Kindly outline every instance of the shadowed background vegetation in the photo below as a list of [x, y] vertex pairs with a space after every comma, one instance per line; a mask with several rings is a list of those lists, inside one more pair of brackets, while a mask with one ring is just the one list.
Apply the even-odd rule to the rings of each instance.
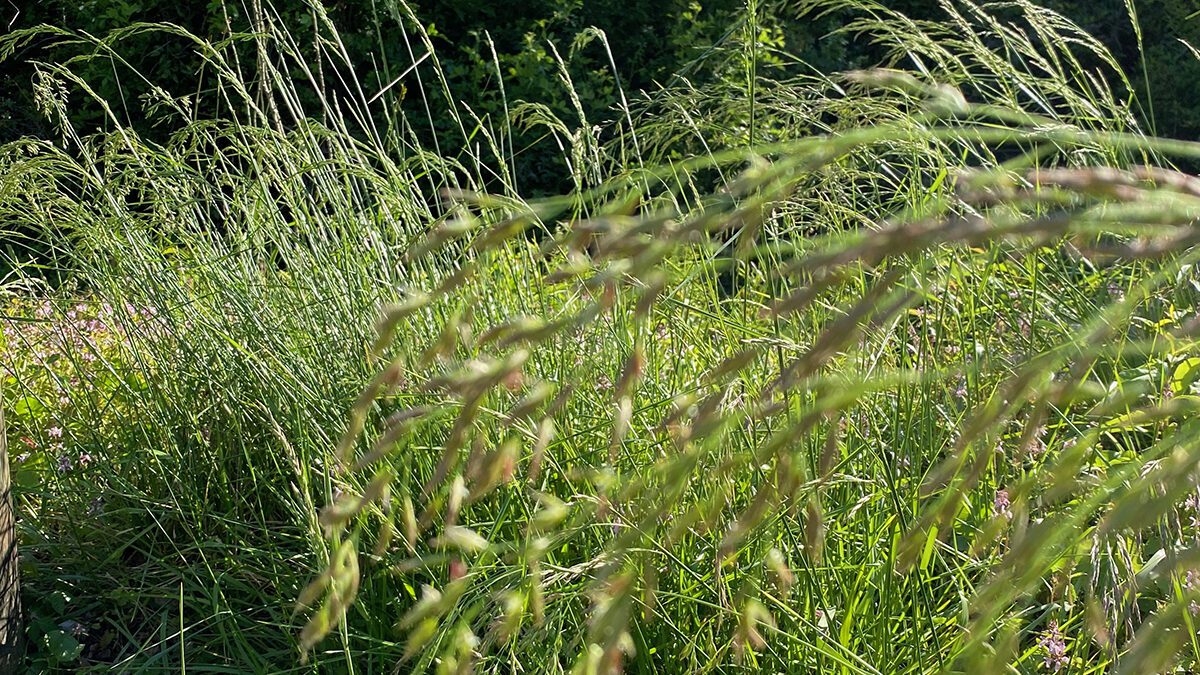
[[[343, 0], [325, 5], [338, 28], [346, 59], [372, 93], [404, 71], [421, 49], [394, 32], [398, 17], [412, 15], [429, 33], [451, 92], [482, 118], [504, 118], [504, 99], [546, 103], [561, 117], [571, 113], [554, 58], [556, 48], [567, 62], [574, 90], [588, 119], [599, 125], [615, 120], [615, 91], [653, 91], [681, 76], [697, 84], [741, 75], [728, 56], [742, 50], [747, 36], [736, 28], [746, 17], [746, 3], [739, 0], [598, 2], [581, 0], [508, 3], [423, 1], [404, 6], [392, 0]], [[1200, 97], [1192, 83], [1200, 79], [1200, 66], [1188, 47], [1200, 45], [1200, 25], [1191, 0], [1114, 0], [1110, 1], [1049, 0], [1039, 3], [1062, 14], [1102, 42], [1128, 76], [1137, 99], [1136, 112], [1148, 130], [1172, 138], [1195, 138], [1200, 132]], [[126, 63], [101, 58], [86, 65], [81, 72], [99, 96], [125, 112], [121, 120], [153, 138], [166, 132], [141, 106], [150, 82], [177, 97], [189, 96], [199, 103], [197, 114], [208, 118], [216, 110], [213, 98], [199, 95], [214, 86], [188, 40], [145, 35], [127, 40], [120, 51]], [[46, 23], [99, 37], [137, 22], [169, 22], [203, 39], [216, 40], [230, 32], [252, 31], [261, 2], [168, 2], [161, 0], [91, 0], [87, 2], [45, 1], [9, 8], [3, 19], [10, 31]], [[772, 79], [850, 70], [878, 64], [882, 55], [879, 45], [831, 33], [851, 16], [838, 11], [820, 20], [797, 20], [797, 2], [756, 1], [759, 70]], [[63, 46], [35, 40], [0, 64], [0, 85], [7, 94], [0, 110], [0, 142], [26, 135], [49, 139], [54, 133], [34, 106], [30, 84], [35, 60], [60, 61], [91, 50], [85, 45]], [[513, 141], [522, 152], [515, 158], [525, 194], [559, 193], [571, 187], [562, 180], [557, 147], [539, 131], [522, 131]], [[288, 27], [300, 53], [312, 59], [318, 22], [305, 2], [275, 2], [267, 9]], [[390, 100], [414, 113], [431, 104], [434, 123], [417, 131], [455, 147], [454, 130], [436, 100], [429, 101], [415, 93]], [[73, 99], [68, 115], [82, 133], [112, 128], [94, 101]], [[916, 19], [945, 20], [946, 12], [936, 0], [890, 0], [878, 4]], [[608, 36], [607, 47], [577, 42], [589, 27], [599, 28]], [[246, 45], [246, 67], [253, 65], [252, 50]]]

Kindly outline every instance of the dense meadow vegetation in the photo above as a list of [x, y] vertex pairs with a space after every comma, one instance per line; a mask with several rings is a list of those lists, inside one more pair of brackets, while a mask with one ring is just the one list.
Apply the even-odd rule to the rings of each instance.
[[[1054, 9], [1031, 3], [814, 1], [751, 3], [636, 3], [546, 3], [555, 19], [522, 32], [490, 10], [384, 3], [356, 23], [361, 4], [209, 3], [202, 21], [138, 22], [133, 2], [83, 3], [93, 19], [125, 22], [102, 34], [71, 24], [11, 27], [0, 43], [5, 83], [17, 82], [40, 116], [0, 147], [0, 370], [20, 539], [27, 672], [632, 673], [1188, 672], [1200, 666], [1200, 248], [1199, 143], [1165, 136], [1193, 124], [1183, 113], [1154, 116], [1155, 84], [1180, 76], [1161, 67], [1164, 23], [1200, 24], [1176, 2], [1156, 15], [1129, 1], [1119, 17], [1136, 37], [1135, 63]], [[156, 60], [158, 45], [186, 46], [186, 68]], [[572, 27], [565, 43], [540, 39]]]

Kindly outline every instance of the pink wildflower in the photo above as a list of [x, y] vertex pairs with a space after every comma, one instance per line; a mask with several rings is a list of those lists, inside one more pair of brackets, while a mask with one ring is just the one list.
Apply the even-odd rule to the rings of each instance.
[[1000, 489], [996, 491], [994, 498], [994, 511], [996, 515], [1003, 515], [1007, 517], [1011, 516], [1011, 506], [1010, 497], [1008, 491], [1004, 489]]
[[1051, 620], [1037, 645], [1045, 652], [1044, 664], [1047, 669], [1057, 672], [1063, 669], [1069, 663], [1069, 658], [1066, 653], [1066, 646], [1065, 641], [1056, 621]]

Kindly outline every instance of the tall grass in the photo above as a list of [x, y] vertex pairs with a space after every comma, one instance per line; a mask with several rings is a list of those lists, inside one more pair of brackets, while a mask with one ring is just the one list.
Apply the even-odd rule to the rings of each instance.
[[[1193, 614], [1200, 512], [1195, 479], [1196, 179], [1171, 170], [1171, 158], [1200, 156], [1200, 145], [1140, 134], [1123, 75], [1105, 49], [1062, 17], [1023, 1], [990, 8], [946, 1], [944, 24], [912, 22], [874, 3], [827, 0], [800, 9], [854, 13], [845, 30], [886, 45], [890, 69], [772, 81], [755, 65], [758, 49], [714, 50], [710, 58], [748, 58], [746, 79], [673, 87], [625, 100], [611, 128], [555, 118], [548, 107], [514, 103], [512, 120], [483, 119], [456, 105], [429, 38], [406, 5], [392, 8], [415, 65], [403, 81], [426, 100], [431, 119], [408, 118], [378, 83], [356, 80], [332, 26], [322, 24], [318, 70], [265, 6], [255, 33], [209, 44], [170, 25], [137, 25], [102, 39], [47, 29], [4, 37], [0, 52], [35, 38], [86, 42], [97, 58], [120, 60], [122, 37], [147, 31], [194, 41], [223, 121], [196, 120], [194, 102], [163, 91], [152, 110], [178, 129], [164, 145], [140, 140], [114, 112], [109, 133], [82, 136], [65, 121], [70, 98], [89, 94], [68, 63], [39, 65], [40, 102], [62, 128], [62, 144], [28, 140], [0, 149], [0, 213], [7, 226], [52, 247], [47, 264], [68, 280], [44, 311], [12, 326], [5, 343], [9, 376], [20, 390], [16, 429], [37, 445], [49, 424], [66, 429], [68, 468], [37, 449], [18, 500], [33, 611], [78, 622], [83, 663], [121, 671], [300, 672], [707, 672], [1154, 671], [1198, 660]], [[561, 146], [575, 193], [531, 202], [521, 199], [511, 165], [511, 124], [544, 125]], [[79, 297], [103, 309], [108, 337], [58, 339], [55, 358], [29, 363], [38, 336], [75, 330], [66, 309]], [[451, 116], [461, 148], [425, 145], [434, 110]], [[254, 46], [255, 79], [238, 57], [241, 44]], [[19, 285], [37, 288], [33, 262]]]

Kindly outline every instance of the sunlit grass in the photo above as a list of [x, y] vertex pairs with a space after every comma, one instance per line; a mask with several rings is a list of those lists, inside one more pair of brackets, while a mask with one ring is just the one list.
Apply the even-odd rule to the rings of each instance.
[[[180, 120], [169, 144], [150, 145], [125, 128], [87, 139], [65, 126], [62, 146], [30, 140], [0, 150], [0, 217], [50, 247], [43, 260], [69, 281], [52, 290], [31, 262], [13, 280], [4, 352], [14, 460], [37, 664], [139, 671], [374, 672], [898, 672], [1150, 669], [1200, 656], [1191, 638], [1200, 516], [1195, 487], [1195, 220], [1200, 201], [1196, 180], [1171, 170], [1171, 157], [1200, 155], [1200, 145], [1141, 136], [1111, 57], [1055, 14], [1020, 4], [1024, 32], [966, 4], [947, 26], [920, 25], [857, 2], [865, 29], [930, 72], [877, 71], [755, 83], [753, 115], [735, 84], [681, 85], [630, 101], [628, 116], [602, 134], [524, 107], [517, 119], [555, 130], [576, 193], [527, 203], [512, 187], [505, 125], [454, 108], [453, 93], [430, 85], [463, 128], [462, 152], [434, 154], [417, 142], [416, 120], [371, 114], [365, 100], [304, 112], [296, 51], [283, 27], [267, 23], [266, 89], [244, 83], [228, 43], [203, 52], [230, 122]], [[67, 65], [45, 65], [41, 101], [52, 116], [82, 91]], [[53, 656], [54, 631], [77, 640], [81, 654]], [[96, 47], [120, 53], [120, 34]]]

